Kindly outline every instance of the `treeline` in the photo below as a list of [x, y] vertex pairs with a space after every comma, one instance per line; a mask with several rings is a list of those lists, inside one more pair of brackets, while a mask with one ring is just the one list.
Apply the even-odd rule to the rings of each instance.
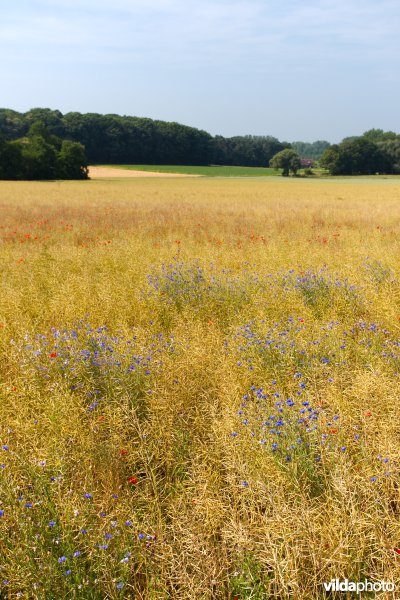
[[38, 121], [31, 125], [25, 136], [12, 140], [6, 140], [0, 134], [0, 179], [19, 180], [79, 179], [88, 179], [87, 161], [84, 148], [82, 144], [61, 138], [49, 132], [42, 122]]
[[340, 144], [335, 144], [326, 149], [319, 162], [320, 166], [329, 170], [330, 174], [335, 175], [369, 175], [378, 173], [393, 174], [400, 174], [400, 135], [392, 131], [386, 132], [381, 129], [371, 129], [363, 134], [362, 136], [345, 138]]
[[85, 147], [88, 164], [156, 164], [199, 165], [266, 166], [274, 154], [290, 146], [287, 142], [281, 142], [272, 136], [239, 136], [228, 138], [220, 136], [213, 136], [202, 130], [172, 122], [167, 122], [137, 117], [71, 112], [64, 115], [58, 110], [35, 108], [25, 113], [21, 113], [8, 109], [0, 109], [0, 135], [7, 140], [16, 140], [26, 137], [31, 126], [38, 122], [43, 123], [49, 133], [60, 138], [81, 143]]
[[323, 153], [330, 145], [330, 143], [324, 140], [319, 140], [311, 143], [299, 141], [292, 142], [291, 145], [292, 149], [303, 159], [309, 159], [315, 161], [319, 160]]

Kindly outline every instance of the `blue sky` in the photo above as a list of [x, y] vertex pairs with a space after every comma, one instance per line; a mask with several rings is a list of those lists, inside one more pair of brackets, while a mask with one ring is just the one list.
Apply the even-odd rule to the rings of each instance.
[[64, 112], [73, 111], [128, 114], [181, 122], [221, 135], [268, 134], [287, 141], [325, 139], [334, 142], [374, 127], [400, 131], [400, 0], [82, 0], [15, 0], [3, 4], [0, 15], [0, 105], [22, 111], [36, 106], [57, 108]]

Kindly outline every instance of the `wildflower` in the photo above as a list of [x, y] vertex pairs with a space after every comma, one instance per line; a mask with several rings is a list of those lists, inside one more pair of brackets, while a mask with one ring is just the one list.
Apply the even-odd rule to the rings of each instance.
[[72, 556], [75, 557], [79, 557], [81, 554], [81, 552], [79, 551], [75, 551], [77, 552], [74, 552]]
[[112, 538], [112, 534], [108, 533], [105, 533], [104, 536], [106, 539], [110, 539]]
[[71, 570], [70, 569], [66, 571], [64, 575], [67, 576], [69, 576], [71, 574]]
[[376, 476], [372, 476], [370, 479], [371, 482], [373, 482], [377, 481], [377, 477]]
[[124, 585], [124, 583], [122, 582], [120, 582], [116, 584], [116, 588], [118, 589], [122, 589]]
[[396, 548], [395, 550], [396, 554], [400, 555], [400, 548]]
[[65, 562], [67, 559], [67, 557], [66, 556], [62, 556], [58, 559], [58, 563], [60, 563], [60, 564]]
[[9, 450], [9, 446], [7, 445], [3, 445], [2, 448], [3, 450], [8, 451]]
[[126, 456], [128, 454], [128, 450], [124, 449], [121, 449], [119, 452], [120, 456]]
[[4, 512], [4, 510], [0, 509], [0, 517], [3, 517], [4, 515], [5, 510]]
[[369, 410], [368, 409], [365, 413], [365, 416], [369, 417], [372, 416], [372, 412]]
[[52, 527], [56, 525], [56, 522], [54, 521], [50, 521], [48, 524], [49, 527]]
[[26, 503], [25, 506], [25, 508], [32, 508], [33, 504], [32, 506], [32, 503]]
[[140, 539], [144, 539], [146, 537], [145, 534], [141, 533], [139, 535], [138, 533], [138, 538]]
[[57, 353], [55, 352], [53, 352], [50, 354], [50, 358], [53, 358], [57, 357]]
[[86, 493], [85, 492], [84, 497], [88, 499], [92, 499], [92, 497], [93, 497], [91, 493]]
[[139, 480], [136, 477], [132, 476], [127, 479], [128, 483], [132, 484], [130, 485], [135, 485], [137, 484]]
[[345, 452], [347, 448], [344, 446], [341, 448], [341, 452]]
[[242, 486], [244, 487], [248, 487], [249, 485], [250, 484], [246, 481], [243, 481]]
[[126, 526], [130, 526], [134, 523], [130, 520], [127, 520], [125, 523]]

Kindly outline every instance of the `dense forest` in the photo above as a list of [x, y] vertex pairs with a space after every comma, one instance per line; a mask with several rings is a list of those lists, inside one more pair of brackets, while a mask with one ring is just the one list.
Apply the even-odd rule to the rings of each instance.
[[79, 179], [88, 179], [87, 161], [84, 146], [78, 142], [61, 138], [49, 132], [42, 122], [38, 121], [31, 125], [25, 135], [14, 140], [8, 140], [0, 135], [0, 179], [19, 180]]
[[204, 131], [177, 123], [135, 117], [114, 115], [84, 114], [73, 112], [63, 115], [60, 111], [42, 108], [35, 108], [25, 113], [21, 113], [8, 109], [0, 109], [0, 137], [8, 141], [25, 138], [33, 124], [39, 122], [43, 124], [49, 133], [63, 139], [81, 143], [85, 147], [87, 159], [90, 164], [164, 164], [187, 165], [207, 165], [211, 164], [249, 166], [266, 166], [274, 155], [290, 145], [270, 136], [239, 136], [228, 138], [213, 136]]
[[327, 141], [283, 143], [273, 136], [237, 136], [233, 137], [213, 136], [204, 131], [177, 123], [127, 116], [71, 112], [64, 115], [59, 111], [46, 108], [34, 108], [24, 114], [8, 109], [0, 109], [0, 179], [76, 179], [87, 178], [87, 164], [126, 164], [215, 165], [261, 167], [268, 166], [277, 154], [280, 159], [287, 157], [290, 148], [291, 164], [282, 167], [287, 175], [287, 168], [296, 173], [301, 158], [316, 161], [332, 175], [350, 175], [384, 173], [400, 173], [400, 134], [372, 128], [361, 136], [345, 138], [340, 144], [330, 145]]
[[321, 167], [328, 169], [331, 175], [369, 175], [378, 173], [395, 174], [400, 174], [400, 135], [390, 131], [386, 132], [381, 129], [371, 129], [363, 134], [362, 136], [345, 138], [341, 143], [332, 145], [326, 149], [320, 159], [319, 163]]

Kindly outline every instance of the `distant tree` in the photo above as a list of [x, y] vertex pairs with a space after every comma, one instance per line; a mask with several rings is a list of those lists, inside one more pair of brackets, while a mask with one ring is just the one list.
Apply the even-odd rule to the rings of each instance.
[[0, 138], [0, 179], [11, 179], [44, 180], [61, 178], [66, 179], [88, 179], [87, 161], [84, 148], [81, 144], [67, 140], [62, 140], [50, 132], [42, 121], [37, 121], [31, 125], [26, 136], [17, 140], [9, 141]]
[[390, 131], [385, 132], [384, 130], [380, 129], [371, 129], [363, 133], [363, 137], [375, 143], [391, 140], [397, 138], [397, 133]]
[[20, 144], [13, 141], [7, 141], [0, 137], [0, 179], [10, 180], [23, 178], [23, 164]]
[[63, 140], [57, 159], [57, 176], [62, 179], [88, 179], [88, 166], [84, 147], [82, 144], [68, 140]]
[[392, 139], [388, 139], [385, 141], [378, 142], [378, 146], [385, 156], [390, 166], [390, 172], [396, 174], [400, 174], [400, 136], [396, 136], [396, 138]]
[[19, 142], [21, 147], [21, 151], [23, 164], [23, 178], [29, 180], [42, 180], [55, 179], [57, 174], [57, 149], [49, 143], [42, 137], [38, 135], [25, 138]]
[[270, 167], [277, 169], [282, 169], [282, 176], [288, 176], [290, 171], [295, 175], [301, 166], [301, 160], [299, 155], [292, 149], [288, 148], [279, 152], [271, 159], [269, 163]]
[[301, 158], [306, 159], [319, 160], [325, 150], [330, 146], [329, 142], [323, 140], [319, 140], [311, 143], [298, 141], [296, 142], [292, 142], [291, 147], [298, 153]]
[[390, 162], [387, 156], [379, 146], [365, 137], [360, 137], [353, 139], [347, 138], [340, 144], [332, 146], [326, 150], [319, 161], [321, 166], [327, 168], [332, 175], [352, 175], [373, 174], [377, 172], [387, 172], [391, 170]]

